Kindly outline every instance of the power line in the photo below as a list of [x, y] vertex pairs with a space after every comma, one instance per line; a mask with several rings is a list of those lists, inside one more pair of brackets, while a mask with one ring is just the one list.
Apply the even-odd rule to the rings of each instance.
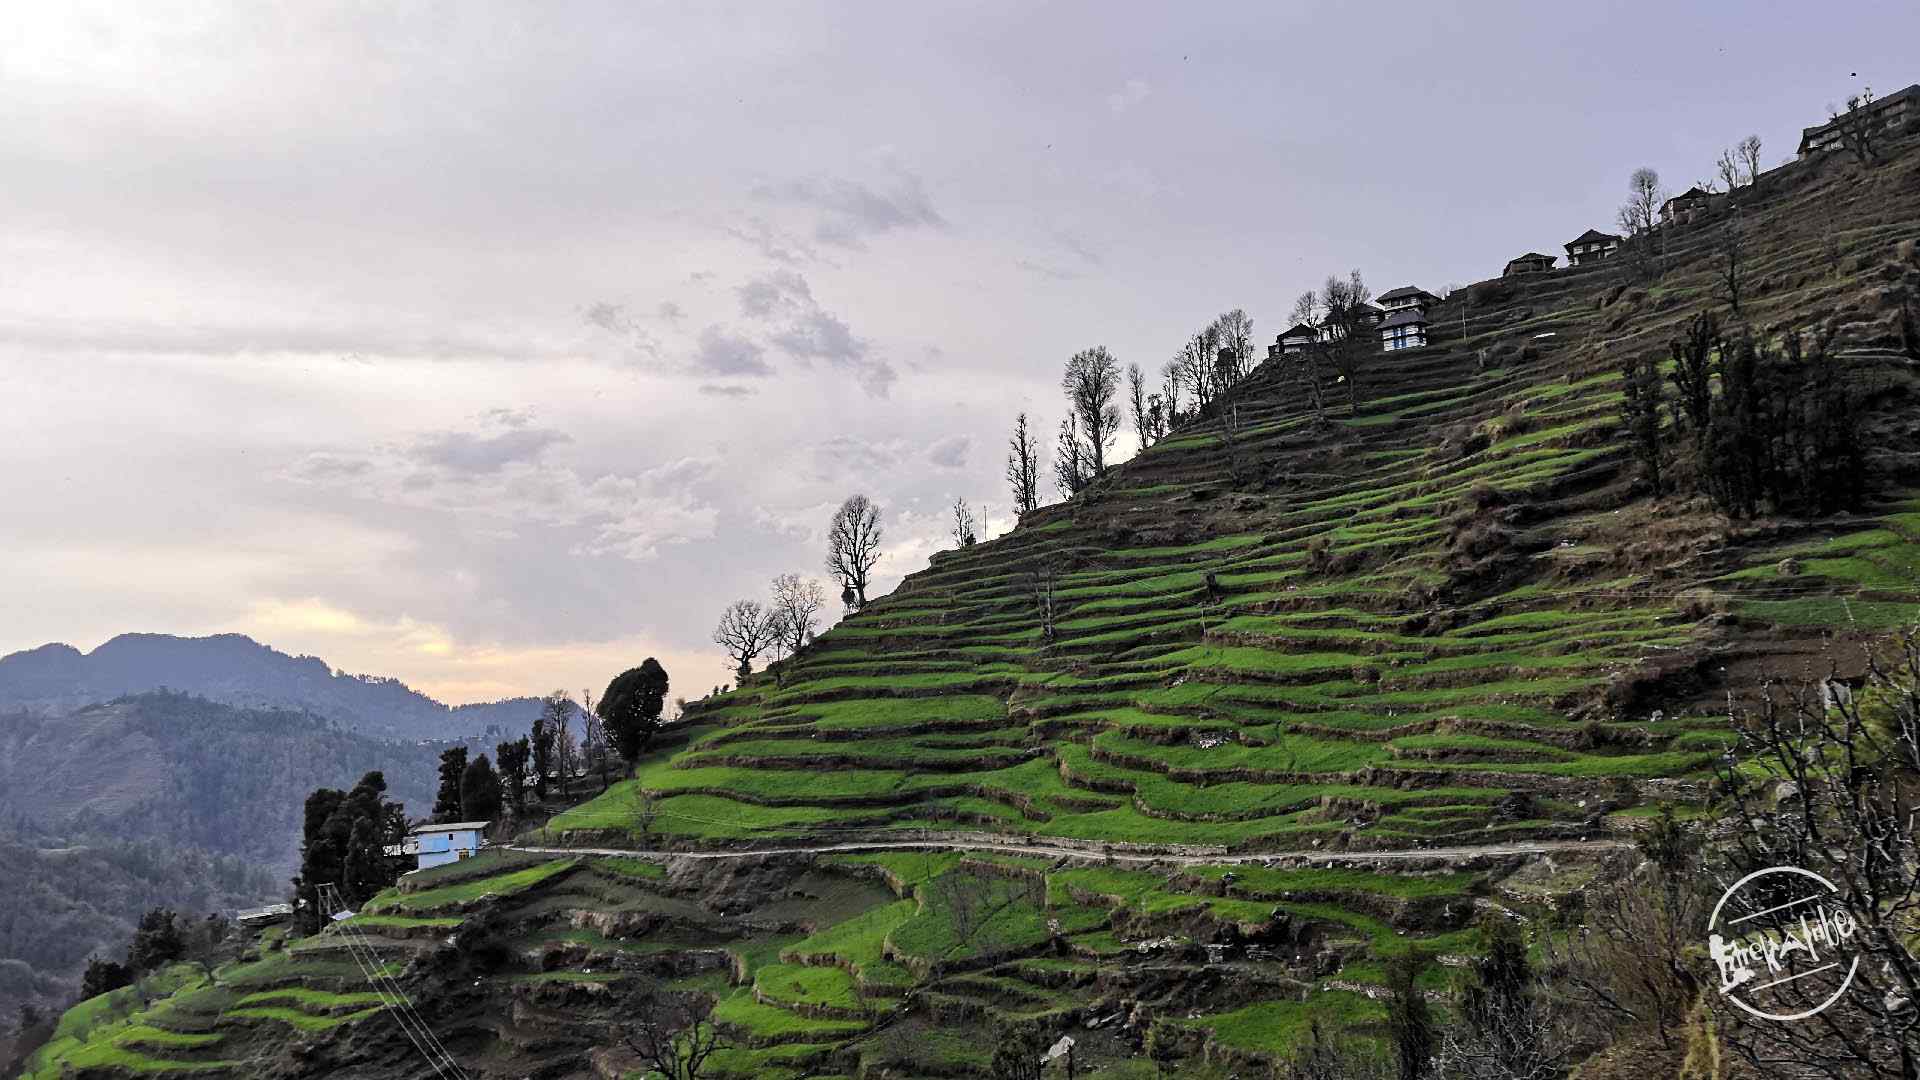
[[[392, 977], [383, 973], [385, 963], [371, 944], [348, 919], [332, 923], [345, 943], [350, 955], [386, 1006], [393, 1014], [402, 1031], [435, 1071], [436, 1077], [468, 1080], [465, 1073], [415, 1008], [406, 993]], [[344, 899], [334, 885], [320, 885], [321, 896], [331, 898], [325, 906], [337, 910], [346, 910]]]

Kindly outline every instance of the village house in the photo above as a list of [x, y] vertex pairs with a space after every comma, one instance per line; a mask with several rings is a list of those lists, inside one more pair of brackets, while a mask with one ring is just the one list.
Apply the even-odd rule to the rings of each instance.
[[1558, 257], [1534, 252], [1530, 252], [1511, 260], [1505, 265], [1502, 276], [1509, 277], [1535, 273], [1549, 272], [1553, 269]]
[[[1873, 101], [1866, 109], [1869, 122], [1884, 132], [1894, 132], [1920, 121], [1920, 84], [1915, 84]], [[1797, 156], [1803, 159], [1828, 151], [1844, 149], [1840, 119], [1836, 118], [1819, 125], [1803, 129]]]
[[1602, 233], [1594, 229], [1590, 229], [1564, 246], [1568, 254], [1569, 267], [1584, 265], [1614, 254], [1623, 242], [1619, 235]]
[[1388, 351], [1424, 347], [1427, 343], [1428, 318], [1423, 308], [1408, 306], [1394, 311], [1383, 320], [1379, 327], [1383, 350]]
[[1712, 194], [1695, 185], [1682, 193], [1665, 200], [1659, 211], [1660, 222], [1663, 226], [1690, 223], [1709, 209], [1712, 201]]
[[1275, 342], [1276, 354], [1283, 356], [1295, 355], [1303, 351], [1310, 345], [1319, 340], [1319, 330], [1310, 324], [1300, 323], [1278, 335]]
[[417, 869], [424, 869], [469, 858], [477, 852], [483, 843], [482, 836], [489, 826], [489, 822], [459, 822], [443, 824], [431, 824], [414, 827], [405, 843], [387, 846], [384, 853], [391, 857], [417, 855]]
[[1415, 286], [1405, 286], [1388, 291], [1376, 298], [1379, 308], [1383, 310], [1385, 316], [1388, 320], [1396, 313], [1410, 309], [1418, 309], [1424, 312], [1428, 307], [1441, 302], [1439, 297]]

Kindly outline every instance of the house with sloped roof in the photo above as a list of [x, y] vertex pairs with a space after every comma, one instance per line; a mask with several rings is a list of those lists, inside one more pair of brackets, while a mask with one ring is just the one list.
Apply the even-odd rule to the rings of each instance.
[[[1920, 123], [1920, 84], [1915, 84], [1873, 101], [1864, 108], [1867, 121], [1883, 133], [1892, 134]], [[1837, 117], [1822, 124], [1803, 129], [1797, 156], [1802, 159], [1829, 151], [1846, 148], [1842, 134], [1843, 118]]]
[[1614, 254], [1620, 247], [1623, 238], [1618, 235], [1602, 233], [1594, 229], [1590, 229], [1565, 245], [1570, 268], [1585, 265]]
[[1511, 277], [1528, 274], [1549, 272], [1553, 270], [1558, 257], [1534, 252], [1530, 252], [1506, 262], [1502, 277]]
[[1387, 315], [1378, 327], [1383, 350], [1390, 351], [1424, 347], [1427, 343], [1427, 330], [1429, 322], [1424, 306], [1403, 305]]
[[1277, 336], [1275, 342], [1277, 355], [1296, 355], [1320, 339], [1320, 331], [1312, 325], [1304, 322], [1295, 325]]
[[1659, 209], [1660, 224], [1665, 225], [1688, 224], [1711, 208], [1712, 194], [1695, 185], [1682, 193], [1666, 200]]
[[1441, 301], [1439, 297], [1416, 286], [1404, 286], [1389, 291], [1375, 298], [1378, 305], [1385, 313], [1386, 320], [1391, 320], [1392, 316], [1401, 311], [1412, 309], [1424, 310]]

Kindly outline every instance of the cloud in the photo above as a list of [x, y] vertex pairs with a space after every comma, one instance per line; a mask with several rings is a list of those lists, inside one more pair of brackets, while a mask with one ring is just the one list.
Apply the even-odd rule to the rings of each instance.
[[514, 539], [526, 527], [569, 533], [565, 549], [581, 555], [612, 555], [635, 560], [651, 559], [662, 547], [713, 537], [719, 512], [697, 492], [711, 478], [713, 462], [702, 458], [684, 457], [635, 472], [591, 472], [547, 459], [548, 449], [572, 441], [564, 433], [544, 428], [512, 427], [500, 432], [446, 431], [423, 433], [407, 443], [360, 454], [335, 449], [312, 453], [296, 462], [281, 475], [291, 482], [393, 507], [404, 507], [447, 516], [467, 532], [496, 539]]
[[709, 325], [701, 332], [692, 365], [701, 374], [735, 377], [762, 377], [772, 375], [775, 371], [764, 359], [764, 349], [753, 341], [728, 331], [717, 325]]
[[929, 447], [925, 456], [929, 463], [940, 468], [957, 469], [964, 466], [970, 449], [971, 437], [963, 435], [957, 435], [936, 442]]
[[856, 181], [839, 178], [820, 178], [790, 181], [783, 184], [757, 186], [752, 194], [768, 201], [811, 209], [819, 214], [814, 227], [814, 240], [824, 245], [863, 251], [867, 239], [893, 231], [924, 227], [945, 229], [947, 222], [933, 206], [918, 177], [903, 173], [891, 191], [883, 192]]
[[1146, 81], [1139, 79], [1129, 79], [1121, 88], [1107, 95], [1106, 101], [1110, 109], [1117, 114], [1125, 112], [1146, 100], [1152, 94], [1152, 88]]
[[848, 477], [863, 478], [895, 468], [910, 456], [910, 446], [904, 440], [896, 439], [871, 441], [849, 435], [837, 435], [814, 447], [815, 479], [831, 481]]
[[741, 399], [752, 396], [755, 392], [752, 388], [738, 385], [703, 384], [698, 387], [698, 392], [703, 395], [734, 399]]
[[819, 255], [810, 245], [775, 228], [763, 218], [750, 215], [743, 226], [726, 226], [725, 233], [745, 243], [767, 259], [785, 265], [797, 265], [803, 262], [819, 261]]
[[671, 324], [677, 324], [685, 319], [685, 311], [680, 305], [672, 301], [661, 301], [656, 308], [656, 317]]
[[855, 335], [846, 322], [820, 306], [805, 278], [796, 271], [781, 269], [756, 277], [735, 290], [744, 316], [776, 325], [769, 341], [792, 358], [807, 362], [818, 360], [853, 372], [865, 392], [874, 397], [886, 397], [899, 376], [890, 363], [872, 355], [871, 343]]
[[1077, 272], [1023, 258], [1016, 261], [1016, 266], [1038, 276], [1057, 281], [1075, 280], [1085, 276]]
[[422, 436], [407, 454], [416, 462], [459, 474], [479, 474], [499, 472], [508, 465], [537, 460], [550, 446], [571, 441], [570, 435], [554, 429], [539, 429], [516, 426], [496, 435], [488, 436], [470, 432], [443, 432]]

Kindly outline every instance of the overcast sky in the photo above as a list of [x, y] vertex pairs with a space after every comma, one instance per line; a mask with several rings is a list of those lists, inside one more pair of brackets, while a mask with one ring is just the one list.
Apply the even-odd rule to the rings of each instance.
[[1001, 473], [1006, 429], [1023, 408], [1049, 433], [1060, 415], [1058, 369], [1075, 349], [1099, 343], [1151, 370], [1215, 312], [1243, 306], [1269, 341], [1297, 292], [1355, 266], [1375, 288], [1471, 282], [1613, 218], [1632, 168], [1651, 164], [1673, 188], [1710, 175], [1719, 149], [1757, 131], [1769, 165], [1792, 154], [1799, 129], [1867, 83], [1885, 93], [1920, 79], [1920, 4], [1886, 3], [1321, 4], [519, 3], [184, 5], [140, 3], [9, 5], [0, 26], [0, 653], [59, 639], [88, 649], [120, 631], [239, 632], [353, 671], [393, 675], [453, 703], [592, 685], [653, 654], [689, 696], [729, 677], [708, 636], [721, 607], [789, 569], [820, 576], [823, 524], [839, 499], [863, 490], [885, 509], [884, 590], [944, 544], [945, 508], [956, 495], [986, 507], [994, 534], [1009, 523]]

